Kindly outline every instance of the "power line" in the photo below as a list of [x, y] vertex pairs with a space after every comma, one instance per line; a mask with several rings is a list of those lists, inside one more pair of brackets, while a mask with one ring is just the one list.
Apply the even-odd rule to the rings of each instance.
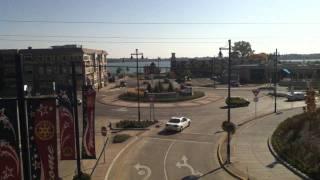
[[58, 24], [95, 24], [126, 25], [319, 25], [320, 23], [320, 22], [130, 22], [110, 21], [75, 21], [55, 20], [36, 20], [28, 19], [24, 20], [20, 19], [0, 19], [0, 22], [7, 23], [37, 23]]
[[170, 40], [175, 39], [180, 40], [184, 40], [184, 39], [188, 40], [207, 39], [227, 39], [227, 37], [190, 37], [192, 38], [184, 37], [154, 37], [143, 37], [135, 36], [137, 37], [129, 36], [98, 36], [80, 35], [36, 35], [18, 34], [0, 34], [0, 37], [31, 37], [50, 38], [79, 38], [98, 39], [153, 39]]
[[195, 34], [189, 35], [187, 36], [199, 36], [197, 37], [172, 37], [166, 36], [168, 37], [154, 36], [145, 37], [143, 36], [121, 36], [101, 35], [97, 36], [87, 35], [63, 35], [53, 34], [43, 35], [23, 34], [0, 34], [0, 37], [18, 37], [39, 38], [76, 38], [97, 39], [130, 39], [137, 40], [135, 39], [142, 40], [152, 40], [156, 39], [159, 40], [201, 40], [216, 39], [220, 39], [222, 40], [230, 38], [235, 39], [241, 39], [252, 38], [259, 39], [280, 38], [284, 38], [284, 36], [251, 36], [233, 37], [235, 36], [229, 37], [209, 37], [211, 36], [206, 37], [199, 35]]
[[17, 41], [36, 42], [53, 42], [62, 43], [66, 42], [75, 43], [99, 43], [118, 44], [212, 44], [221, 43], [223, 42], [197, 41], [192, 42], [180, 41], [140, 41], [86, 41], [78, 40], [74, 41], [70, 40], [52, 40], [34, 39], [5, 39], [1, 38], [0, 40], [3, 41]]

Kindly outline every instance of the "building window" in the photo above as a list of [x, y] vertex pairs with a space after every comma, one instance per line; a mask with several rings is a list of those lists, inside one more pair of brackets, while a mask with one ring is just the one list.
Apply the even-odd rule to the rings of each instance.
[[44, 73], [44, 67], [43, 66], [39, 66], [39, 70], [38, 71], [40, 75], [43, 75]]

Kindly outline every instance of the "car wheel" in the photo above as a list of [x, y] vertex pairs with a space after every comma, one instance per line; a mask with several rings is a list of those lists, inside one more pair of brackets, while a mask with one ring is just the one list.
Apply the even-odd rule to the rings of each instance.
[[189, 127], [191, 123], [192, 122], [188, 122], [187, 128], [188, 127]]
[[183, 129], [183, 127], [180, 127], [179, 130], [180, 133]]

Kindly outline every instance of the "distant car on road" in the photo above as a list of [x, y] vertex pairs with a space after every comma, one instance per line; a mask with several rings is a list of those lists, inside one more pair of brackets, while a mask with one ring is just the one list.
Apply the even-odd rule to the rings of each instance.
[[171, 117], [171, 118], [166, 124], [166, 125], [165, 129], [168, 130], [177, 131], [181, 132], [184, 128], [189, 127], [191, 123], [191, 120], [189, 118], [183, 117]]
[[234, 80], [230, 81], [230, 86], [235, 87], [239, 87], [240, 85], [241, 84], [237, 81], [232, 81]]
[[305, 98], [305, 93], [303, 92], [291, 92], [293, 93], [288, 93], [287, 96], [288, 101], [295, 101], [304, 100]]
[[126, 87], [127, 86], [127, 82], [123, 81], [120, 81], [120, 87]]

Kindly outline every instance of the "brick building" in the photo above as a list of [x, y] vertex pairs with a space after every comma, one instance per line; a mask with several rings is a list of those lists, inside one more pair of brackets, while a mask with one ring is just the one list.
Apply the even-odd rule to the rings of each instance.
[[[70, 84], [72, 81], [71, 63], [74, 62], [76, 66], [77, 84], [78, 90], [84, 84], [90, 84], [97, 88], [101, 88], [107, 84], [107, 74], [106, 70], [107, 60], [107, 52], [102, 50], [88, 49], [81, 46], [73, 45], [65, 45], [63, 46], [52, 46], [51, 48], [43, 49], [32, 49], [30, 46], [28, 49], [16, 50], [0, 50], [0, 62], [1, 60], [0, 69], [5, 69], [5, 75], [1, 80], [6, 82], [4, 89], [15, 86], [14, 83], [15, 72], [9, 69], [8, 71], [7, 66], [14, 67], [14, 58], [15, 54], [21, 55], [23, 62], [23, 66], [24, 84], [31, 88], [31, 93], [35, 95], [52, 94], [54, 85], [63, 84]], [[7, 62], [7, 64], [3, 64], [2, 62]]]

